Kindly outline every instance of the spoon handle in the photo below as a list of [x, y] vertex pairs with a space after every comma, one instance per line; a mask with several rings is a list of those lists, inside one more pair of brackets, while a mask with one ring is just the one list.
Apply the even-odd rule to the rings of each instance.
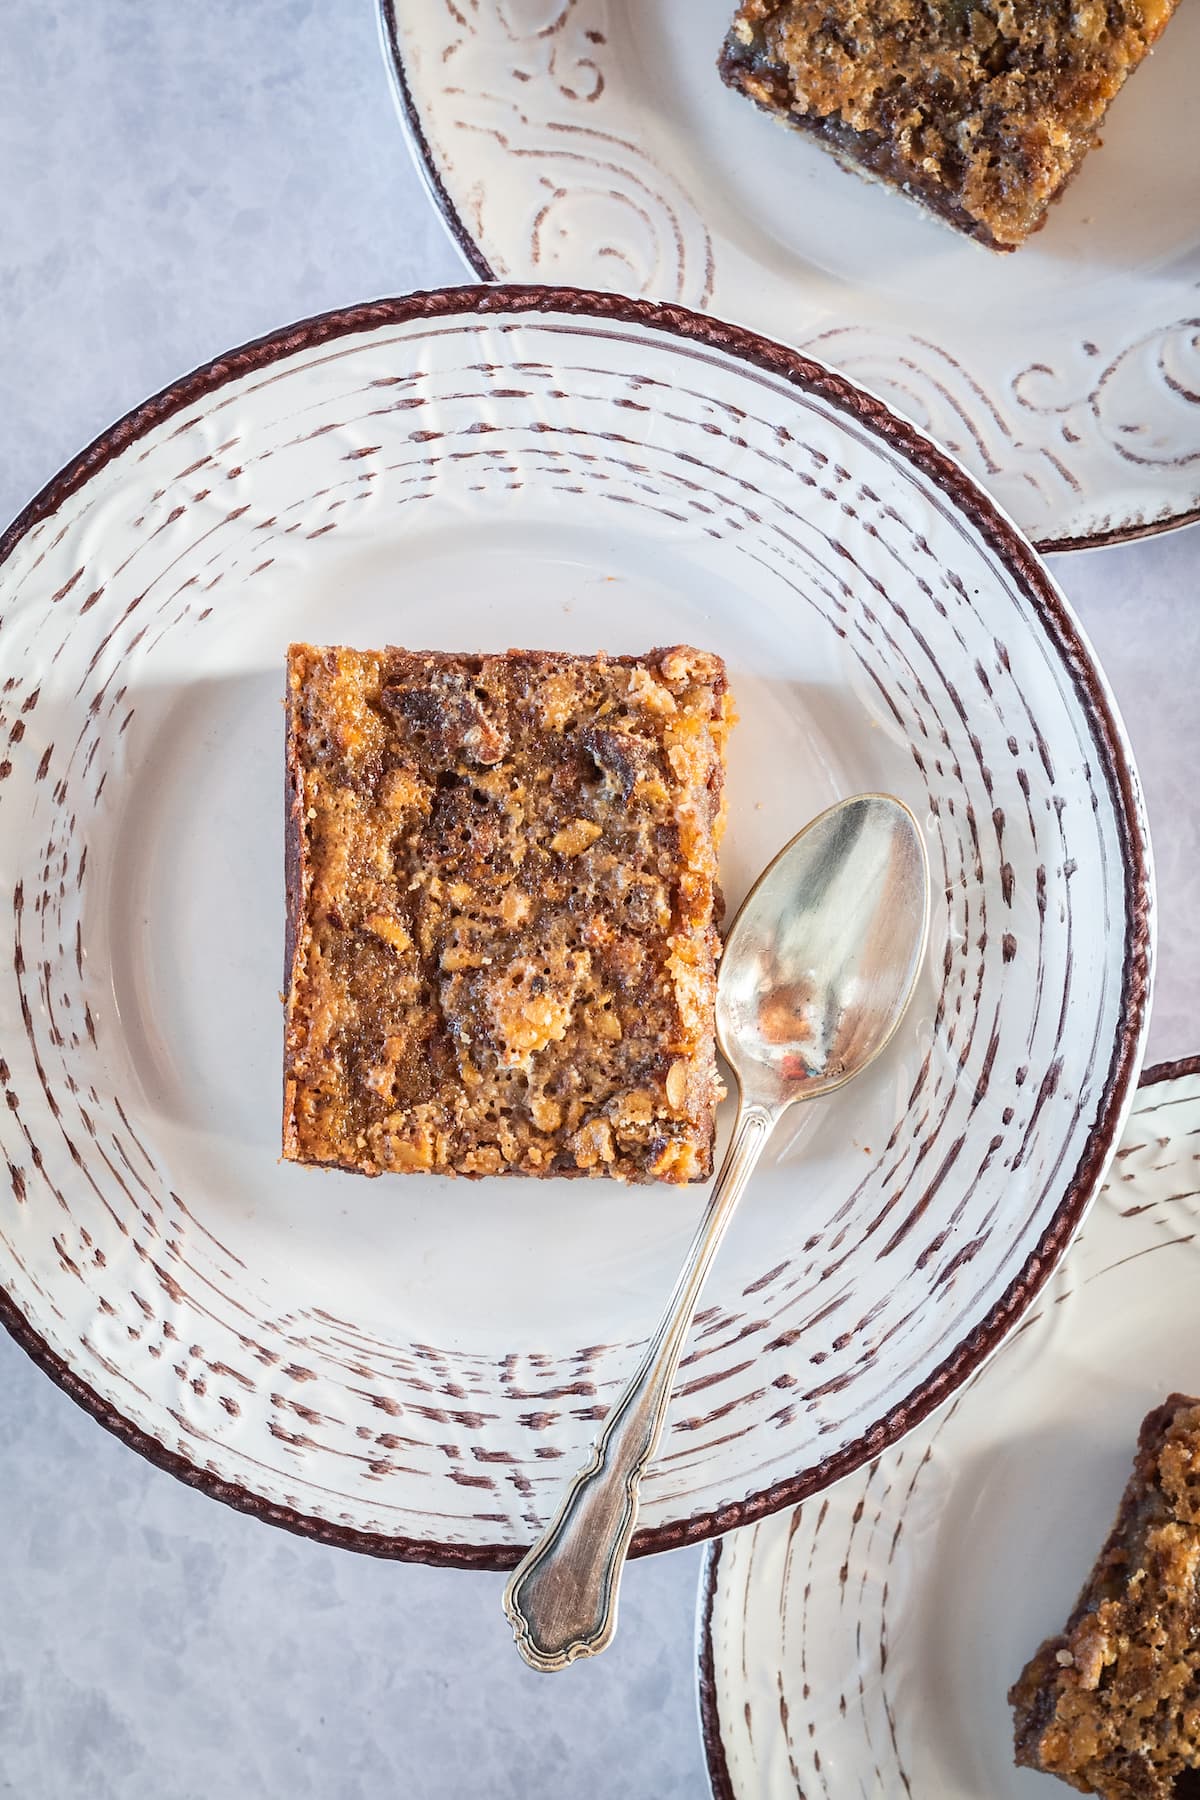
[[777, 1113], [755, 1104], [743, 1104], [722, 1167], [677, 1282], [640, 1366], [606, 1420], [588, 1462], [569, 1487], [553, 1521], [516, 1570], [505, 1591], [504, 1606], [521, 1654], [532, 1667], [548, 1673], [605, 1648], [615, 1632], [620, 1578], [636, 1522], [640, 1480], [660, 1440], [680, 1356], [703, 1284], [732, 1213], [776, 1122]]

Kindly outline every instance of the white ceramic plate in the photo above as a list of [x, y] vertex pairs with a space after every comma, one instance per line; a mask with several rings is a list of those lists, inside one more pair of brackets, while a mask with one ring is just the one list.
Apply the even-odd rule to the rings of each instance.
[[1152, 911], [1144, 817], [1120, 722], [1068, 609], [1035, 556], [955, 465], [830, 372], [731, 327], [611, 297], [470, 288], [331, 314], [229, 355], [146, 404], [62, 474], [0, 543], [0, 865], [10, 950], [0, 972], [1, 1132], [11, 1176], [0, 1206], [0, 1281], [8, 1323], [68, 1389], [146, 1453], [221, 1497], [302, 1531], [393, 1554], [495, 1566], [511, 1562], [549, 1509], [639, 1352], [692, 1230], [700, 1194], [599, 1184], [363, 1178], [280, 1165], [282, 665], [288, 639], [469, 649], [632, 650], [689, 639], [725, 654], [742, 715], [732, 753], [724, 882], [734, 905], [767, 858], [812, 814], [852, 790], [895, 789], [926, 823], [938, 889], [932, 955], [919, 998], [885, 1063], [780, 1137], [721, 1255], [684, 1368], [663, 1454], [645, 1483], [642, 1551], [701, 1536], [794, 1499], [895, 1438], [966, 1375], [1015, 1321], [1061, 1251], [1102, 1173], [1136, 1075], [1146, 1015]]
[[1033, 1800], [1052, 1791], [1046, 1778], [1014, 1767], [1007, 1690], [1042, 1639], [1061, 1628], [1107, 1532], [1127, 1477], [1141, 1418], [1172, 1391], [1200, 1392], [1200, 1332], [1195, 1308], [1200, 1210], [1200, 1058], [1148, 1071], [1100, 1201], [1068, 1257], [1012, 1339], [953, 1403], [912, 1436], [819, 1500], [728, 1537], [710, 1551], [700, 1593], [701, 1704], [711, 1783], [716, 1800], [782, 1800], [786, 1795], [891, 1800], [904, 1793], [950, 1800]]
[[835, 363], [953, 450], [1043, 548], [1093, 544], [1183, 524], [1200, 510], [1200, 154], [1193, 74], [1200, 58], [1200, 5], [1184, 0], [1157, 50], [1116, 101], [1096, 150], [1039, 235], [1015, 256], [997, 256], [959, 238], [892, 194], [845, 173], [817, 146], [778, 125], [722, 86], [714, 67], [735, 0], [481, 0], [412, 5], [380, 0], [384, 42], [409, 134], [452, 232], [479, 275], [611, 287], [689, 304], [745, 323]]

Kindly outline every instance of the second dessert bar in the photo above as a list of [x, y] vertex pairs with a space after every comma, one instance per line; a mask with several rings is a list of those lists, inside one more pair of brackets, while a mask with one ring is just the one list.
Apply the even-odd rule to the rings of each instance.
[[998, 250], [1012, 250], [1043, 223], [1048, 209], [1096, 141], [1107, 107], [1169, 21], [1177, 0], [914, 0], [746, 0], [736, 13], [720, 62], [723, 79], [773, 114], [816, 137], [839, 159], [904, 191], [963, 232]]
[[1008, 1696], [1014, 1709], [1016, 1762], [1060, 1778], [1069, 1787], [1111, 1800], [1172, 1800], [1200, 1759], [1200, 1399], [1176, 1393], [1144, 1418], [1133, 1467], [1111, 1532], [1063, 1631], [1045, 1642], [1025, 1668]]

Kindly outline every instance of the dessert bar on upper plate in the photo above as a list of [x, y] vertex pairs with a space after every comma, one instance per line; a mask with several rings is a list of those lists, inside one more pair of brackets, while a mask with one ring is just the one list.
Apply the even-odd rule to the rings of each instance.
[[1096, 142], [1107, 107], [1165, 27], [1178, 0], [869, 0], [745, 0], [735, 15], [719, 64], [725, 81], [786, 122], [815, 136], [841, 160], [905, 192], [960, 230], [996, 250], [1013, 250], [1044, 223], [1048, 210]]

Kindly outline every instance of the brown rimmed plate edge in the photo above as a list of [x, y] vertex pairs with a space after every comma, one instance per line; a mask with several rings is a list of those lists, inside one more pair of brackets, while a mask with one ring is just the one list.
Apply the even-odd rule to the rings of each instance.
[[[241, 377], [308, 348], [374, 328], [466, 314], [503, 315], [530, 311], [599, 318], [663, 331], [739, 358], [814, 394], [857, 420], [940, 486], [1020, 582], [1072, 679], [1093, 731], [1122, 839], [1128, 925], [1123, 960], [1121, 1019], [1091, 1137], [1053, 1217], [1026, 1265], [989, 1314], [918, 1388], [839, 1453], [740, 1502], [637, 1532], [629, 1554], [638, 1557], [710, 1539], [800, 1502], [881, 1453], [941, 1404], [995, 1350], [1046, 1281], [1099, 1189], [1128, 1111], [1144, 1049], [1153, 968], [1153, 882], [1147, 829], [1131, 753], [1110, 697], [1069, 608], [1034, 549], [966, 471], [909, 423], [831, 367], [748, 330], [677, 305], [567, 287], [509, 285], [448, 287], [319, 313], [249, 342], [194, 369], [120, 418], [42, 488], [0, 537], [0, 566], [22, 538], [123, 450], [166, 419]], [[98, 1422], [155, 1465], [224, 1504], [303, 1536], [384, 1558], [499, 1571], [516, 1567], [528, 1546], [451, 1544], [370, 1534], [290, 1509], [188, 1462], [109, 1405], [51, 1349], [0, 1286], [0, 1324], [59, 1386]]]

